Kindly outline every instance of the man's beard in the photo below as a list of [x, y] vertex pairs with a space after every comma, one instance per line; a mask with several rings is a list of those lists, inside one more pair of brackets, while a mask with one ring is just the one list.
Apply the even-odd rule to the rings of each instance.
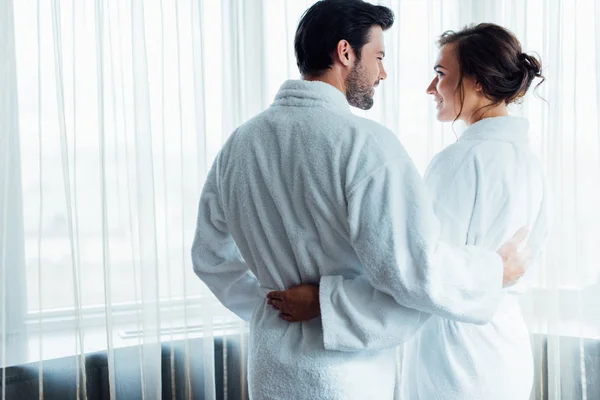
[[354, 67], [346, 79], [346, 97], [349, 104], [354, 107], [364, 110], [370, 109], [373, 105], [373, 84], [369, 82], [368, 74], [367, 72], [359, 61], [357, 61], [354, 66]]

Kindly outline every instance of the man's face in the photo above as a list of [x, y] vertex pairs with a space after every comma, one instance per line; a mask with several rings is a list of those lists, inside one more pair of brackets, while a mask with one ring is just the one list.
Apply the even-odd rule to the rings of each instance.
[[370, 109], [373, 105], [374, 88], [378, 85], [380, 80], [385, 79], [387, 76], [382, 63], [385, 53], [383, 34], [381, 27], [373, 26], [369, 33], [369, 40], [362, 49], [360, 60], [356, 61], [351, 71], [346, 78], [346, 96], [348, 103], [352, 106], [365, 110]]

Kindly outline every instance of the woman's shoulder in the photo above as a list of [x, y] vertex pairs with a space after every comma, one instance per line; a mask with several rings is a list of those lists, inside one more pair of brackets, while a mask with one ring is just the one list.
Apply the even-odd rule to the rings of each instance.
[[460, 141], [458, 141], [449, 145], [443, 149], [433, 157], [429, 165], [428, 170], [444, 170], [447, 172], [451, 170], [455, 170], [460, 168], [472, 158], [473, 154], [471, 144], [466, 144]]

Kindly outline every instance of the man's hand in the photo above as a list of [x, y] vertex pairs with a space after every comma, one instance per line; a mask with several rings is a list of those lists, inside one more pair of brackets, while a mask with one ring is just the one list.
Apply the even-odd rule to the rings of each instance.
[[503, 287], [508, 287], [514, 285], [518, 280], [524, 274], [530, 263], [531, 252], [530, 248], [526, 246], [521, 250], [519, 252], [519, 246], [524, 243], [529, 232], [526, 226], [517, 231], [513, 237], [509, 241], [505, 243], [498, 249], [497, 254], [501, 256], [504, 264]]
[[307, 321], [320, 315], [319, 288], [317, 285], [307, 284], [302, 284], [290, 288], [284, 291], [272, 291], [267, 294], [267, 303], [280, 311], [279, 317], [289, 322]]

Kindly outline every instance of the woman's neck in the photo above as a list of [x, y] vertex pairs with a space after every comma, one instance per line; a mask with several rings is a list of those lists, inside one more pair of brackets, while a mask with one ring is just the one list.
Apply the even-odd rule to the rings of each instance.
[[493, 107], [487, 107], [484, 109], [473, 113], [470, 118], [464, 120], [467, 126], [470, 126], [479, 121], [483, 119], [488, 118], [504, 116], [508, 116], [508, 112], [507, 105], [503, 102]]

